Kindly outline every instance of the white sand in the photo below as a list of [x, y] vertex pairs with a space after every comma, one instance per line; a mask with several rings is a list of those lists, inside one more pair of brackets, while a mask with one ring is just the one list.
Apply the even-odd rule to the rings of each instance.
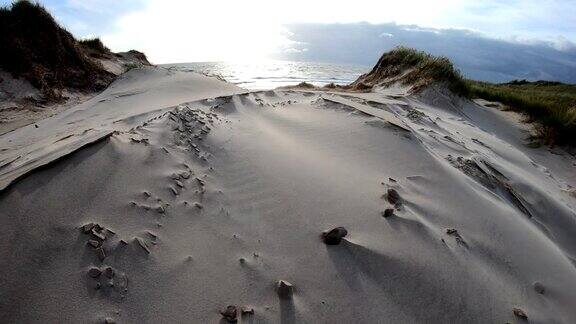
[[[574, 158], [560, 152], [525, 147], [525, 129], [499, 110], [456, 99], [434, 88], [414, 97], [401, 91], [358, 94], [332, 94], [284, 90], [245, 93], [243, 89], [203, 76], [152, 68], [131, 71], [98, 96], [59, 115], [1, 136], [0, 197], [0, 257], [0, 322], [103, 322], [106, 317], [121, 323], [216, 323], [223, 317], [218, 313], [228, 305], [253, 306], [255, 314], [241, 317], [242, 323], [522, 323], [512, 310], [522, 308], [531, 323], [576, 323], [576, 214]], [[80, 232], [79, 226], [95, 221], [116, 234], [106, 233], [103, 262], [86, 242], [94, 236]], [[344, 225], [349, 234], [340, 245], [326, 246], [319, 237], [323, 230]], [[398, 191], [403, 201], [391, 218], [380, 215], [390, 205], [383, 196], [390, 187]], [[281, 279], [294, 284], [294, 297], [280, 300], [274, 286]], [[114, 268], [113, 288], [104, 274], [94, 280], [86, 272], [92, 267]], [[542, 295], [532, 287], [536, 281], [545, 288]]]

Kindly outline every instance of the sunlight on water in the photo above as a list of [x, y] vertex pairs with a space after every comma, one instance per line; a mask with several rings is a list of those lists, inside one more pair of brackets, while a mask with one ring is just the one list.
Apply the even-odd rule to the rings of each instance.
[[323, 63], [316, 63], [281, 61], [266, 60], [258, 62], [219, 62], [169, 64], [164, 66], [183, 71], [193, 71], [210, 75], [217, 75], [230, 82], [247, 89], [253, 90], [270, 89], [282, 86], [299, 84], [301, 82], [306, 82], [318, 85], [324, 85], [330, 83], [341, 84], [341, 85], [350, 83], [362, 74], [368, 72], [370, 68], [365, 66], [350, 65]]

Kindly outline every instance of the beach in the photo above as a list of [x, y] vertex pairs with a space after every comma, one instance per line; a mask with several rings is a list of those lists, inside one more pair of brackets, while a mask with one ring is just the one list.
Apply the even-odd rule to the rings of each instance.
[[[416, 94], [401, 85], [364, 92], [294, 89], [248, 90], [210, 76], [159, 67], [142, 67], [126, 72], [99, 94], [56, 115], [0, 136], [0, 227], [4, 230], [0, 240], [0, 321], [6, 323], [54, 322], [123, 323], [161, 322], [226, 323], [233, 313], [225, 310], [233, 305], [238, 323], [524, 323], [576, 323], [576, 269], [573, 261], [576, 256], [576, 159], [558, 148], [525, 146], [528, 129], [514, 113], [493, 108], [493, 102], [465, 100], [440, 87], [430, 87]], [[329, 242], [324, 232], [343, 226], [347, 234]]]

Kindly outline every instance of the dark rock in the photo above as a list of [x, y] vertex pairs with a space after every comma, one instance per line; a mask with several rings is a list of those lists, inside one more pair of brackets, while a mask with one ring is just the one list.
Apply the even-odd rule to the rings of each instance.
[[324, 232], [322, 235], [324, 243], [328, 245], [336, 245], [340, 243], [343, 237], [344, 237], [348, 234], [347, 230], [343, 227], [337, 227], [327, 232]]
[[97, 238], [103, 241], [106, 239], [106, 236], [102, 233], [101, 232], [96, 230], [96, 227], [94, 227], [91, 232], [92, 235]]
[[95, 248], [98, 248], [100, 246], [100, 242], [99, 241], [90, 239], [91, 240], [88, 240], [87, 244]]
[[92, 278], [96, 278], [100, 276], [102, 272], [100, 269], [93, 267], [88, 270], [88, 275]]
[[197, 202], [195, 202], [194, 205], [196, 208], [201, 209], [203, 208], [203, 205]]
[[392, 189], [388, 189], [387, 194], [387, 199], [391, 204], [396, 205], [401, 203], [401, 198], [399, 194], [396, 190], [391, 188]]
[[282, 298], [287, 299], [292, 297], [294, 288], [292, 284], [290, 282], [283, 280], [279, 280], [277, 284], [277, 291], [278, 295]]
[[95, 224], [96, 223], [90, 223], [83, 225], [81, 228], [82, 232], [86, 234], [90, 233], [93, 228], [94, 228]]
[[107, 267], [106, 269], [105, 267], [104, 274], [105, 276], [111, 279], [114, 277], [114, 271], [112, 267]]
[[104, 261], [105, 257], [106, 259], [106, 254], [103, 248], [101, 247], [100, 247], [96, 249], [96, 253], [100, 261]]
[[231, 323], [233, 323], [237, 322], [238, 312], [237, 307], [233, 305], [229, 305], [225, 310], [221, 311], [220, 312], [224, 319]]
[[514, 308], [513, 311], [513, 312], [515, 316], [524, 320], [527, 320], [528, 318], [524, 311], [522, 309], [518, 308]]
[[545, 288], [543, 284], [539, 282], [535, 282], [533, 285], [535, 291], [540, 294], [544, 294], [545, 290]]
[[383, 213], [383, 217], [389, 217], [393, 216], [394, 212], [394, 209], [392, 208], [387, 208]]
[[449, 228], [451, 229], [447, 229], [446, 232], [449, 235], [454, 235], [458, 234], [458, 231], [455, 229]]

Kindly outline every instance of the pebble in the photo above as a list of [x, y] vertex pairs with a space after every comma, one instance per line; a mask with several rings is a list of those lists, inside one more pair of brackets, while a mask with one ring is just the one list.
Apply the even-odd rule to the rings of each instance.
[[81, 229], [82, 229], [82, 231], [86, 234], [90, 233], [93, 228], [94, 228], [95, 224], [94, 223], [91, 223], [83, 225]]
[[522, 309], [518, 308], [514, 308], [513, 311], [513, 312], [515, 316], [524, 320], [527, 320], [528, 318], [524, 311]]
[[544, 294], [545, 290], [545, 288], [543, 284], [539, 282], [535, 282], [533, 285], [535, 291], [540, 294]]
[[453, 235], [458, 234], [458, 231], [456, 229], [450, 228], [451, 229], [447, 229], [446, 232], [449, 235]]
[[393, 216], [394, 212], [394, 209], [392, 208], [388, 208], [383, 212], [382, 216], [386, 218], [389, 217]]
[[170, 187], [171, 190], [174, 195], [177, 196], [179, 194], [176, 188], [172, 187]]
[[88, 275], [92, 278], [96, 278], [100, 276], [102, 272], [100, 269], [93, 267], [88, 270]]
[[231, 323], [233, 323], [237, 322], [238, 312], [237, 307], [233, 305], [229, 305], [225, 310], [221, 311], [220, 312], [224, 319]]
[[322, 235], [324, 243], [328, 245], [337, 245], [341, 242], [342, 238], [346, 236], [348, 234], [347, 230], [343, 227], [337, 227], [327, 232], [324, 232]]
[[279, 280], [277, 284], [277, 292], [280, 297], [286, 299], [291, 298], [293, 293], [294, 288], [292, 284], [290, 282], [283, 280]]
[[93, 246], [91, 247], [98, 248], [100, 246], [100, 242], [99, 241], [90, 239], [87, 243], [89, 244], [87, 245]]
[[182, 182], [178, 180], [175, 181], [175, 182], [177, 186], [179, 186], [181, 188], [185, 187], [184, 186]]
[[157, 212], [162, 214], [165, 213], [165, 210], [163, 206], [158, 206], [156, 209]]
[[104, 323], [107, 324], [115, 324], [115, 321], [111, 318], [105, 318]]
[[146, 198], [152, 197], [151, 196], [151, 195], [148, 191], [144, 191], [143, 194]]
[[100, 261], [104, 261], [105, 257], [106, 259], [106, 254], [103, 248], [101, 247], [96, 249], [96, 253]]
[[387, 199], [391, 204], [396, 205], [400, 203], [401, 202], [401, 198], [399, 194], [396, 190], [391, 188], [392, 189], [388, 189], [387, 194]]
[[104, 275], [109, 278], [112, 279], [114, 276], [114, 271], [112, 267], [107, 267], [104, 271]]
[[197, 202], [195, 202], [194, 205], [196, 208], [201, 209], [203, 208], [203, 205]]

